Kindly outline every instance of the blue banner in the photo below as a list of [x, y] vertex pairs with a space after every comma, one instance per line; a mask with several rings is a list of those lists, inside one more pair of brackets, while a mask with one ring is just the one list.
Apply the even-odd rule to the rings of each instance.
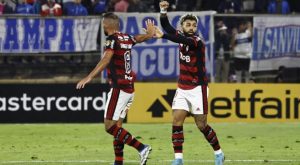
[[253, 50], [253, 54], [251, 62], [250, 71], [271, 70], [278, 70], [279, 66], [292, 67], [300, 67], [299, 63], [300, 61], [300, 20], [296, 17], [279, 17], [275, 19], [272, 17], [255, 17], [254, 20]]
[[10, 17], [9, 18], [1, 17], [0, 20], [0, 51], [4, 53], [28, 53], [51, 52], [72, 52], [93, 51], [97, 51], [97, 46], [96, 41], [100, 23], [100, 18], [93, 17], [81, 18], [70, 17], [58, 18], [32, 18], [28, 17], [24, 18], [18, 17], [14, 18]]

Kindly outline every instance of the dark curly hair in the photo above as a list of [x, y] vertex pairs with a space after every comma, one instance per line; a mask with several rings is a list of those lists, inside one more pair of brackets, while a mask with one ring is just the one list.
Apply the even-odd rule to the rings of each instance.
[[196, 15], [195, 17], [193, 14], [186, 14], [182, 16], [181, 15], [180, 21], [180, 25], [183, 25], [183, 21], [184, 22], [187, 20], [193, 20], [197, 22], [195, 23], [198, 23], [198, 19]]

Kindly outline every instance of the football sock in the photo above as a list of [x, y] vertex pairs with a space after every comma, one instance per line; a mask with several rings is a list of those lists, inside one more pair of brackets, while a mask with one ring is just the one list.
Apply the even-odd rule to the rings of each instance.
[[219, 142], [216, 134], [214, 130], [208, 125], [202, 130], [201, 131], [204, 135], [207, 140], [213, 148], [215, 152], [216, 151], [220, 149], [220, 147]]
[[[180, 158], [182, 158], [183, 147], [184, 139], [183, 126], [173, 126], [172, 129], [172, 139], [173, 147], [175, 155], [175, 159], [176, 158], [176, 153], [178, 158], [182, 157]], [[177, 153], [180, 153], [182, 154], [178, 154]]]
[[114, 136], [115, 139], [126, 144], [135, 148], [139, 151], [141, 151], [143, 150], [145, 146], [130, 134], [128, 131], [121, 127], [118, 127], [115, 123], [112, 127], [107, 130], [108, 133]]
[[183, 153], [175, 153], [175, 159], [183, 159]]
[[122, 165], [123, 163], [123, 155], [124, 143], [123, 143], [120, 141], [114, 139], [113, 143], [115, 156], [115, 164], [118, 165]]
[[217, 155], [223, 152], [222, 151], [221, 149], [214, 151], [214, 154]]

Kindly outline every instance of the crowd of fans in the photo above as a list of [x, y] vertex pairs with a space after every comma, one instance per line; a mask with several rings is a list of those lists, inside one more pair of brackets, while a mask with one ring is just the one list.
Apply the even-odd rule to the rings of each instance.
[[[62, 15], [73, 16], [98, 15], [108, 11], [123, 12], [159, 12], [159, 5], [160, 0], [0, 0], [0, 15], [5, 14], [39, 14], [43, 16], [60, 16]], [[296, 13], [300, 12], [300, 4], [299, 0], [169, 0], [170, 6], [169, 11], [191, 11], [214, 10], [220, 13], [278, 13], [283, 14]]]

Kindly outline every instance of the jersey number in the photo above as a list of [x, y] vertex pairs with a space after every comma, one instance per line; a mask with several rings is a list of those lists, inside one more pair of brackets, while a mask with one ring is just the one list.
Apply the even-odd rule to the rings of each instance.
[[124, 54], [125, 71], [125, 79], [130, 80], [132, 80], [132, 77], [130, 76], [131, 70], [131, 60], [130, 51], [126, 51]]

